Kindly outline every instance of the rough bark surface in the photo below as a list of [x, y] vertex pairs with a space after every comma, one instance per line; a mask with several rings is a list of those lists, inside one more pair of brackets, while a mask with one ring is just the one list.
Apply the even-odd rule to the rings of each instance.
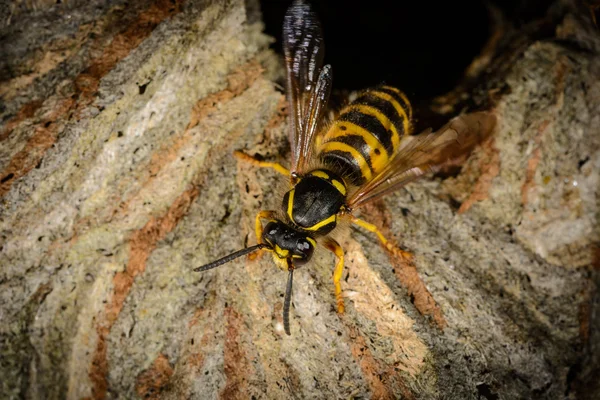
[[[346, 260], [343, 285], [347, 314], [336, 315], [331, 274], [335, 258], [325, 251], [295, 274], [291, 336], [284, 335], [281, 315], [286, 274], [278, 271], [268, 256], [252, 261], [241, 259], [200, 275], [191, 269], [254, 242], [254, 215], [261, 209], [278, 209], [285, 180], [272, 171], [254, 168], [231, 157], [236, 148], [286, 163], [286, 102], [276, 83], [283, 71], [262, 30], [257, 3], [240, 1], [159, 1], [151, 2], [68, 2], [56, 6], [38, 2], [33, 12], [17, 1], [2, 21], [0, 160], [0, 398], [224, 398], [520, 399], [593, 398], [599, 395], [600, 338], [598, 189], [600, 184], [600, 38], [588, 15], [570, 2], [556, 3], [543, 21], [516, 29], [501, 26], [455, 91], [438, 100], [437, 115], [449, 118], [464, 106], [494, 109], [499, 122], [496, 134], [473, 153], [460, 168], [419, 181], [365, 209], [362, 215], [415, 257], [411, 262], [388, 255], [371, 234], [352, 228], [342, 239]], [[543, 40], [535, 35], [550, 30]]]

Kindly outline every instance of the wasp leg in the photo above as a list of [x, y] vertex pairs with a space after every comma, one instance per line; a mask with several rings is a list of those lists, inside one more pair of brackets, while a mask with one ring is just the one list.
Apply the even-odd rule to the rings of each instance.
[[343, 314], [345, 310], [344, 301], [342, 295], [341, 285], [340, 282], [343, 274], [344, 264], [344, 254], [343, 250], [339, 244], [333, 239], [329, 239], [325, 244], [326, 248], [334, 253], [338, 259], [336, 266], [334, 271], [333, 278], [335, 289], [335, 294], [337, 305], [337, 311], [339, 314]]
[[402, 250], [395, 246], [385, 238], [385, 236], [379, 231], [378, 227], [372, 224], [358, 218], [354, 216], [350, 215], [351, 222], [371, 232], [376, 234], [384, 247], [393, 254], [401, 257], [406, 259], [410, 259], [412, 257], [411, 253]]
[[238, 150], [234, 151], [234, 155], [241, 160], [248, 162], [259, 167], [273, 168], [277, 172], [286, 176], [290, 176], [290, 171], [278, 163], [270, 162], [260, 161], [255, 158], [244, 153]]
[[[261, 219], [273, 219], [275, 216], [275, 211], [263, 210], [256, 215], [255, 224], [255, 232], [257, 240], [257, 244], [262, 244], [262, 233], [263, 229]], [[252, 253], [247, 257], [251, 260], [255, 260], [262, 254], [264, 250], [262, 249], [254, 253]]]

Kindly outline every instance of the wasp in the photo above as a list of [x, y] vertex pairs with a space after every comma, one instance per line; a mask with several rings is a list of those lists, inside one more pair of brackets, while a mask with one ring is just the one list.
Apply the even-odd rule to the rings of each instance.
[[496, 121], [493, 113], [484, 111], [460, 115], [436, 131], [429, 129], [417, 135], [412, 135], [413, 125], [412, 108], [405, 94], [395, 87], [382, 85], [364, 91], [342, 109], [334, 120], [327, 124], [323, 122], [332, 84], [332, 70], [330, 65], [323, 65], [324, 45], [320, 23], [310, 5], [301, 0], [295, 0], [285, 14], [283, 28], [283, 44], [286, 72], [287, 99], [291, 107], [288, 132], [291, 154], [291, 168], [287, 169], [279, 163], [260, 161], [240, 151], [235, 152], [236, 156], [260, 167], [270, 167], [289, 178], [289, 189], [282, 198], [281, 210], [263, 210], [257, 214], [255, 224], [257, 243], [193, 270], [207, 271], [237, 258], [252, 253], [271, 252], [277, 265], [288, 274], [283, 311], [284, 331], [290, 336], [289, 310], [291, 301], [294, 270], [310, 261], [317, 246], [322, 246], [335, 254], [337, 260], [333, 274], [334, 290], [338, 313], [344, 313], [344, 302], [340, 283], [344, 267], [344, 250], [331, 235], [342, 222], [354, 224], [376, 235], [383, 246], [394, 255], [405, 256], [409, 254], [390, 243], [375, 225], [355, 216], [354, 211], [439, 168], [446, 162], [465, 154], [491, 133]]

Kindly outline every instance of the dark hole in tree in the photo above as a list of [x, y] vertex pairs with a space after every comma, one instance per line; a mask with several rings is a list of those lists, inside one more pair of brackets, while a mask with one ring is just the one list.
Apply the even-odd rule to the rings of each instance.
[[139, 94], [142, 95], [144, 94], [148, 85], [148, 83], [144, 83], [146, 84], [138, 85], [139, 90]]
[[[313, 6], [321, 22], [325, 43], [325, 62], [333, 65], [334, 89], [359, 90], [385, 82], [404, 90], [413, 102], [426, 99], [446, 92], [454, 87], [473, 58], [480, 50], [488, 38], [490, 28], [488, 14], [482, 0], [467, 0], [458, 7], [454, 2], [395, 2], [375, 0], [367, 3], [353, 5], [341, 0], [312, 1]], [[272, 48], [281, 53], [281, 35], [283, 16], [291, 1], [273, 0], [261, 0], [261, 6], [266, 33], [277, 38]]]
[[10, 173], [4, 177], [0, 180], [0, 183], [4, 183], [10, 180], [14, 177], [14, 173]]
[[486, 383], [482, 383], [477, 385], [478, 397], [480, 399], [492, 400], [496, 400], [500, 397], [497, 394], [493, 393], [490, 387]]
[[[455, 2], [393, 1], [374, 0], [354, 3], [341, 0], [318, 0], [311, 3], [321, 22], [325, 43], [325, 63], [331, 63], [333, 70], [333, 90], [358, 90], [384, 83], [396, 86], [405, 92], [414, 105], [427, 104], [431, 98], [445, 93], [454, 88], [473, 59], [479, 53], [491, 34], [492, 25], [484, 0], [465, 0], [459, 4]], [[546, 10], [550, 0], [492, 0], [491, 4], [500, 9], [507, 19], [518, 26], [541, 16]], [[272, 44], [272, 49], [282, 55], [282, 43], [281, 38], [283, 17], [292, 0], [261, 0], [261, 9], [266, 33], [276, 38], [276, 42]]]

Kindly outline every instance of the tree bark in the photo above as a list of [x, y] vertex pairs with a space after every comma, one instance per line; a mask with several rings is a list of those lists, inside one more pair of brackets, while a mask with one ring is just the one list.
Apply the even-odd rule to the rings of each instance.
[[415, 257], [409, 261], [389, 255], [370, 233], [353, 228], [341, 236], [346, 264], [342, 283], [347, 313], [337, 315], [331, 275], [335, 258], [324, 250], [295, 274], [290, 337], [284, 333], [281, 319], [286, 278], [266, 256], [253, 261], [243, 258], [201, 274], [191, 269], [254, 243], [254, 217], [260, 209], [278, 209], [287, 181], [273, 171], [251, 167], [230, 156], [238, 149], [287, 164], [286, 102], [276, 83], [283, 75], [281, 60], [268, 47], [271, 39], [263, 34], [256, 1], [161, 1], [110, 4], [98, 1], [47, 5], [40, 1], [34, 13], [15, 2], [9, 18], [2, 14], [0, 193], [2, 200], [0, 215], [0, 393], [2, 398], [231, 398], [514, 399], [596, 398], [599, 394], [600, 339], [598, 189], [600, 182], [600, 37], [586, 9], [572, 1], [555, 2], [542, 19], [517, 28], [498, 20], [496, 33], [467, 71], [463, 83], [433, 103], [430, 124], [440, 124], [463, 110], [490, 109], [499, 117], [497, 131], [462, 164], [412, 184], [364, 210], [362, 215]]

